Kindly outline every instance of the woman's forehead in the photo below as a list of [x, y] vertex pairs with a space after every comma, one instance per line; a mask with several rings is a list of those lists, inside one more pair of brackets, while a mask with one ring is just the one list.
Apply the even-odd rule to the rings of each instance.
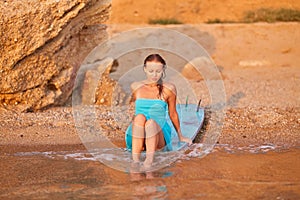
[[146, 67], [149, 68], [162, 69], [163, 68], [163, 64], [159, 62], [152, 61], [150, 62], [146, 62]]

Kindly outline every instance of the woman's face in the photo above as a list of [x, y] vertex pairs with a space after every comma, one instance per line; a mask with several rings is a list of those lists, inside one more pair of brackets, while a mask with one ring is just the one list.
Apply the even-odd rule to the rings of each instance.
[[156, 61], [152, 61], [150, 62], [146, 62], [146, 64], [144, 68], [145, 74], [146, 72], [147, 81], [152, 82], [150, 83], [158, 82], [161, 77], [162, 77], [164, 69], [164, 67], [162, 63]]

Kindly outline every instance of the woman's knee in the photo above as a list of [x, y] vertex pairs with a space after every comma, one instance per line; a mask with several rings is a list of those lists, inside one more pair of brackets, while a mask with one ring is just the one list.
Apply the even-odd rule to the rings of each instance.
[[146, 118], [143, 114], [139, 114], [135, 116], [133, 120], [133, 122], [135, 125], [144, 126], [146, 122]]
[[147, 120], [145, 123], [145, 127], [156, 126], [157, 126], [157, 122], [156, 124], [155, 120], [151, 119]]
[[151, 119], [150, 119], [146, 121], [145, 126], [146, 133], [148, 137], [151, 136], [158, 134], [161, 130], [160, 126], [157, 124], [155, 120]]

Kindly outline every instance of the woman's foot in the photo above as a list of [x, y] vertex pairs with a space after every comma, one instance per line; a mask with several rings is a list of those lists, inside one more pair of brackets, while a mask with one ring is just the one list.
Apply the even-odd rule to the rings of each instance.
[[140, 162], [133, 161], [131, 164], [130, 169], [130, 173], [139, 173], [140, 171], [141, 165], [140, 167]]
[[143, 176], [141, 172], [140, 174], [141, 168], [140, 162], [134, 162], [134, 160], [131, 164], [130, 169], [130, 175], [131, 181], [138, 181], [142, 180]]
[[144, 162], [143, 163], [143, 169], [144, 171], [148, 171], [152, 166], [154, 158], [154, 153], [148, 153]]

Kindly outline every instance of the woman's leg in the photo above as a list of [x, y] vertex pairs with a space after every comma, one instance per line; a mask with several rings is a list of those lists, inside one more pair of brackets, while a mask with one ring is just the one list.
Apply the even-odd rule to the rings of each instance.
[[164, 147], [165, 146], [165, 142], [163, 134], [161, 128], [154, 120], [150, 119], [151, 120], [147, 120], [145, 124], [146, 140], [146, 159], [144, 163], [146, 166], [150, 166], [153, 162], [154, 156], [155, 151]]
[[145, 127], [146, 119], [144, 115], [140, 114], [136, 115], [133, 121], [132, 130], [132, 158], [134, 162], [139, 162], [140, 160], [140, 156], [145, 140]]

